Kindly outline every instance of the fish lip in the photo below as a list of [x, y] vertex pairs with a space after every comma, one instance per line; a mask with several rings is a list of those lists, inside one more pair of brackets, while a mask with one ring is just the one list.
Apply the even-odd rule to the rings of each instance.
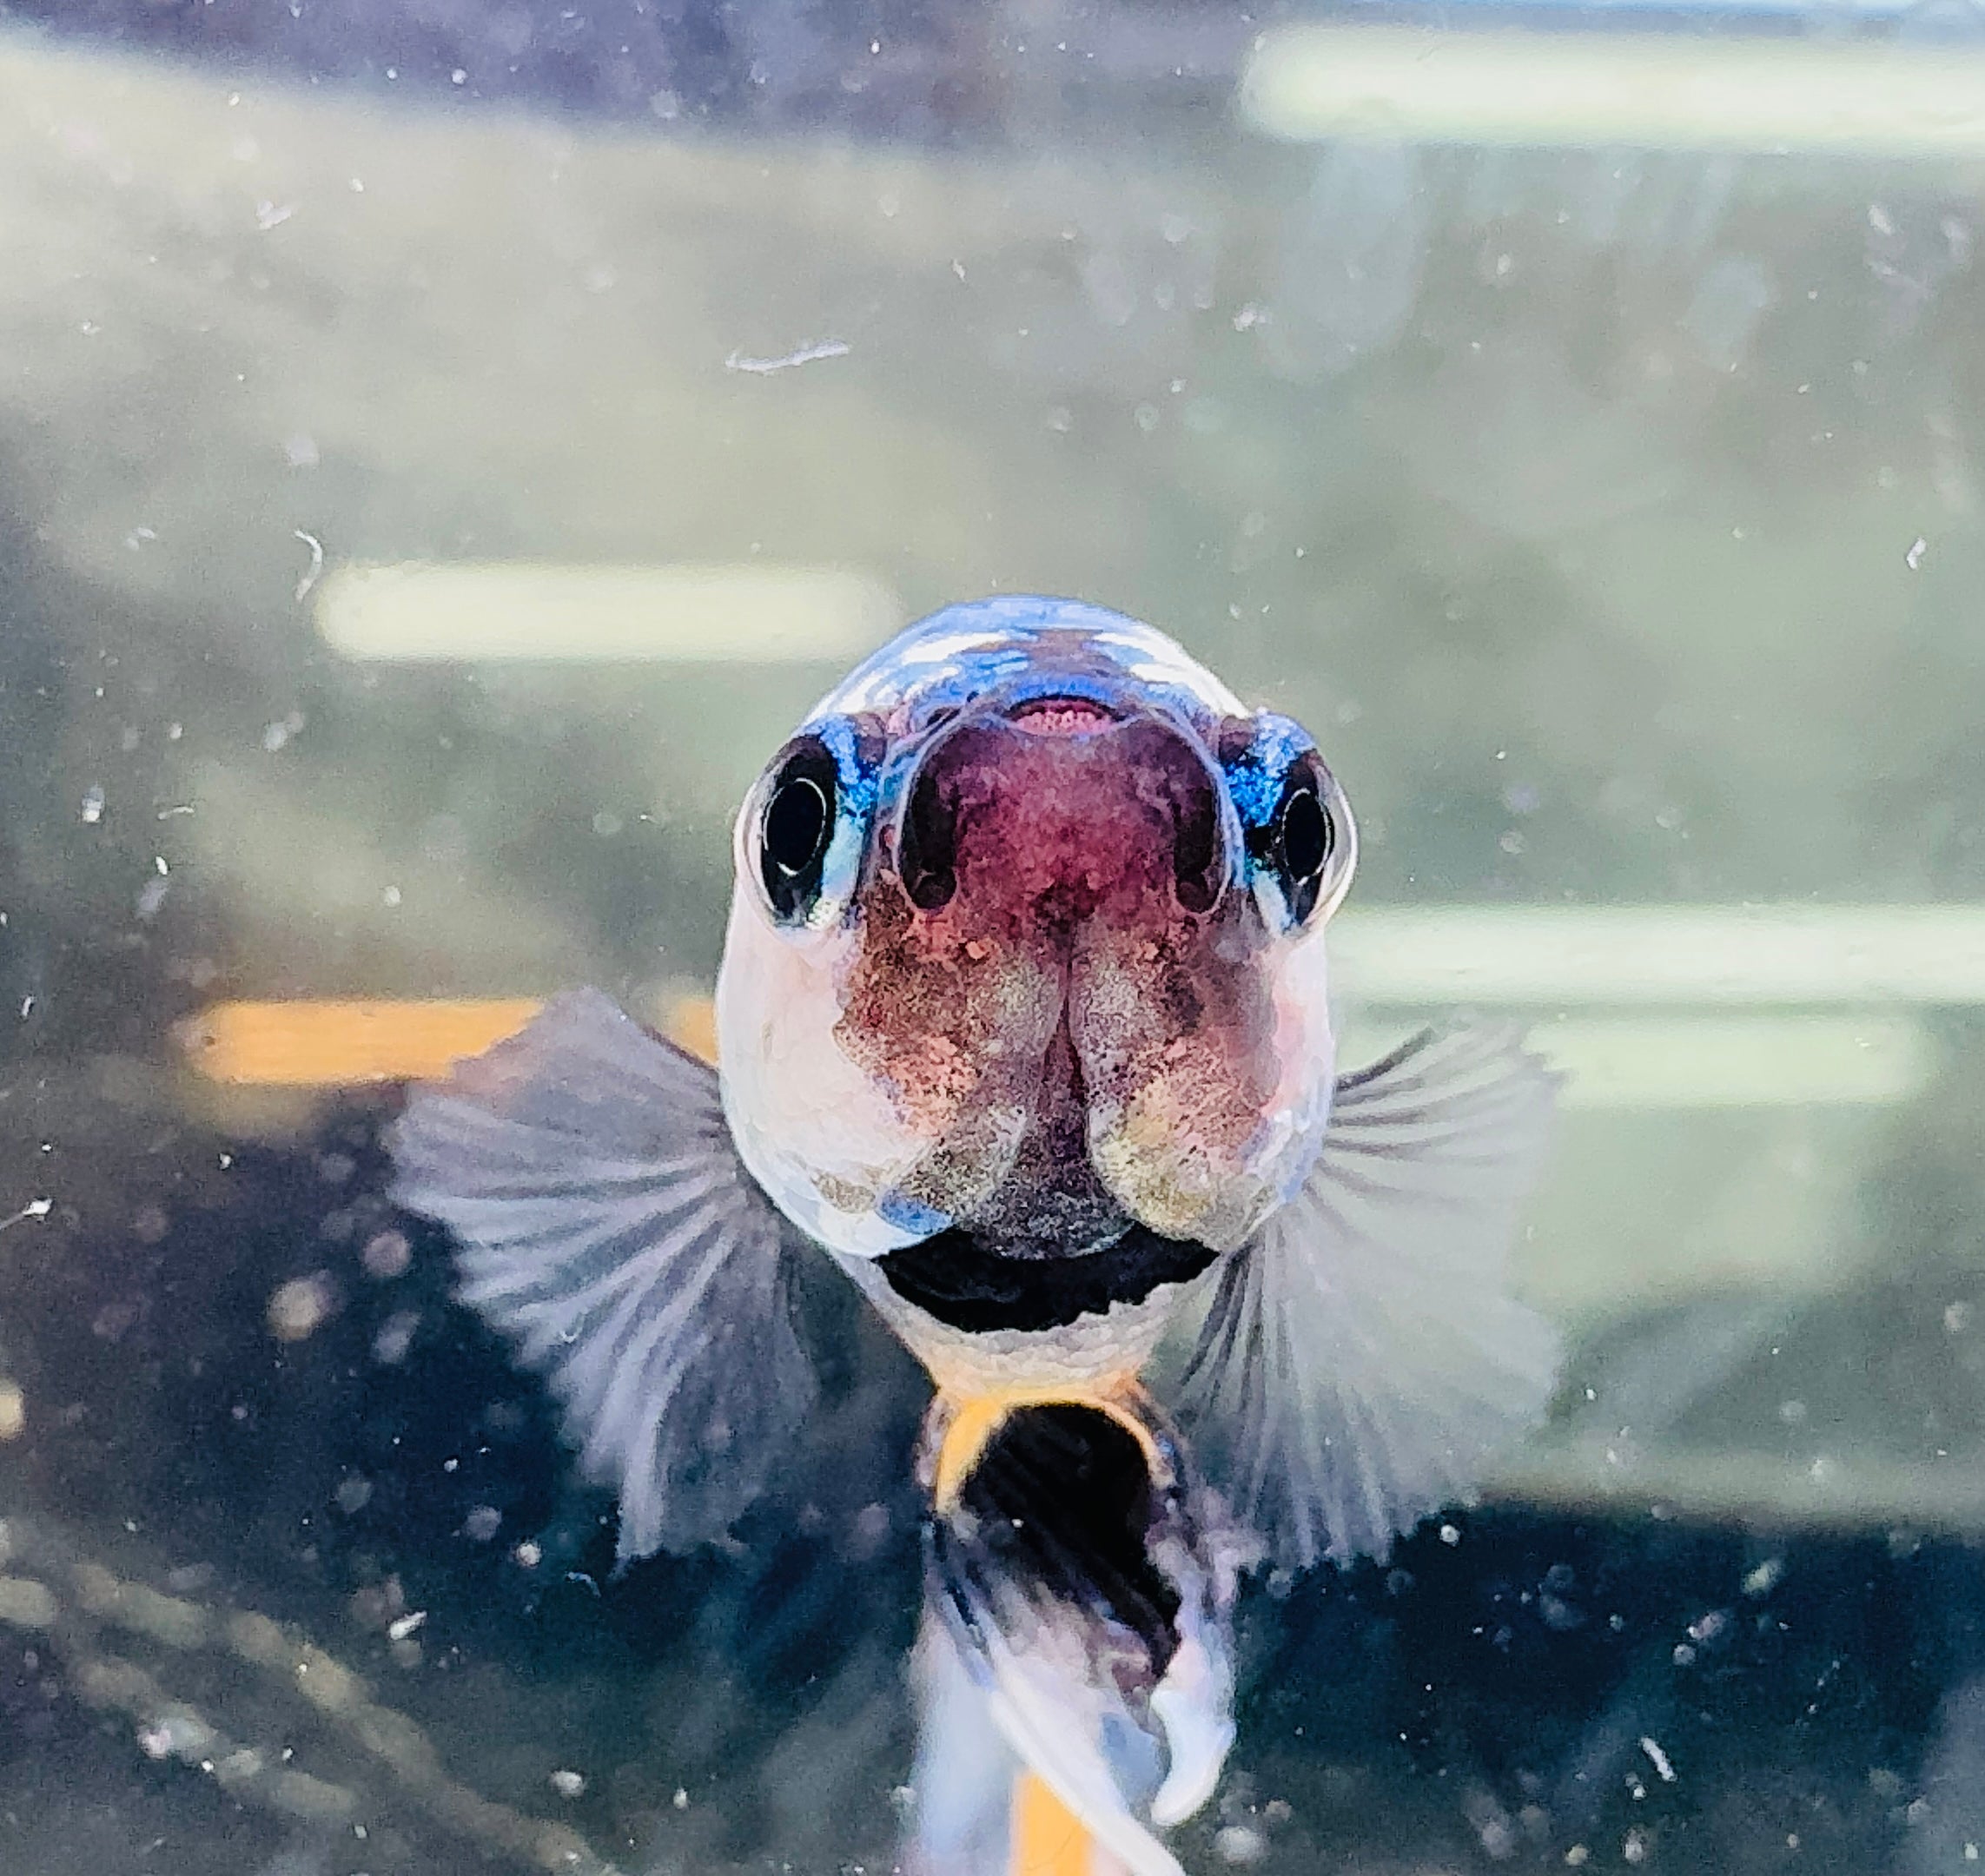
[[1188, 716], [1156, 698], [1133, 679], [1055, 667], [1022, 673], [983, 692], [966, 705], [911, 730], [891, 754], [879, 779], [875, 862], [902, 888], [900, 861], [917, 780], [930, 763], [957, 736], [1000, 722], [1024, 729], [1024, 717], [1059, 704], [1093, 709], [1108, 719], [1083, 737], [1105, 734], [1148, 722], [1169, 732], [1197, 761], [1209, 783], [1219, 818], [1215, 841], [1221, 862], [1215, 889], [1208, 903], [1194, 910], [1210, 915], [1242, 883], [1245, 867], [1245, 831], [1225, 773], [1206, 730]]

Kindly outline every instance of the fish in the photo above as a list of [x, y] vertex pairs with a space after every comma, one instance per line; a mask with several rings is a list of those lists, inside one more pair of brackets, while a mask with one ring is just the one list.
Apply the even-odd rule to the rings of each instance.
[[1036, 1776], [1092, 1840], [1095, 1867], [1180, 1876], [1166, 1833], [1206, 1805], [1234, 1741], [1234, 1610], [1251, 1574], [1382, 1557], [1426, 1516], [1470, 1499], [1493, 1458], [1545, 1415], [1559, 1364], [1554, 1330], [1512, 1291], [1507, 1263], [1521, 1208], [1547, 1157], [1557, 1078], [1512, 1025], [1457, 1016], [1355, 1070], [1340, 1071], [1325, 934], [1354, 875], [1358, 834], [1344, 789], [1300, 724], [1243, 702], [1168, 636], [1125, 615], [1069, 598], [1002, 597], [951, 605], [909, 627], [835, 686], [770, 760], [735, 820], [734, 888], [715, 996], [715, 1067], [651, 1032], [595, 989], [555, 996], [521, 1033], [412, 1093], [390, 1136], [397, 1201], [453, 1234], [462, 1297], [546, 1380], [586, 1475], [618, 1492], [620, 1562], [718, 1542], [777, 1479], [817, 1393], [796, 1301], [811, 1265], [836, 1265], [929, 1374], [932, 1392], [916, 1465], [924, 1507], [925, 1610], [914, 1664], [921, 1714], [909, 1866], [928, 1876], [1004, 1876], [1014, 1846], [1014, 1780]]

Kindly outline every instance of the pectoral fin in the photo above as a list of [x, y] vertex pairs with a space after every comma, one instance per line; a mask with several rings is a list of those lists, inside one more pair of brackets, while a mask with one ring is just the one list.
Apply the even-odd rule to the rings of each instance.
[[1304, 1189], [1227, 1265], [1179, 1393], [1179, 1409], [1211, 1480], [1287, 1565], [1386, 1555], [1394, 1539], [1434, 1509], [1468, 1498], [1494, 1453], [1539, 1419], [1555, 1381], [1558, 1343], [1550, 1325], [1507, 1292], [1506, 1262], [1519, 1205], [1538, 1176], [1553, 1112], [1555, 1079], [1510, 1027], [1470, 1024], [1423, 1032], [1380, 1062], [1338, 1083], [1323, 1153]]
[[457, 1070], [448, 1081], [416, 1090], [391, 1135], [397, 1202], [446, 1224], [459, 1241], [462, 1298], [518, 1344], [522, 1362], [545, 1374], [589, 1476], [619, 1491], [621, 1562], [719, 1538], [761, 1490], [815, 1397], [815, 1376], [793, 1326], [791, 1265], [802, 1243], [741, 1166], [724, 1118], [713, 1070], [639, 1027], [598, 991], [558, 997], [521, 1033]]

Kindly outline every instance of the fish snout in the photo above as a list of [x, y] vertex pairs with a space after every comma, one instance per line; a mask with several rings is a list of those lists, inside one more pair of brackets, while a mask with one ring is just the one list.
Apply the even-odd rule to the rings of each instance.
[[950, 724], [924, 750], [903, 790], [894, 842], [895, 877], [917, 913], [1009, 940], [1062, 936], [1088, 921], [1159, 926], [1212, 913], [1234, 875], [1240, 834], [1218, 769], [1194, 736], [1149, 710], [1125, 710], [1076, 695], [1043, 695], [984, 710]]

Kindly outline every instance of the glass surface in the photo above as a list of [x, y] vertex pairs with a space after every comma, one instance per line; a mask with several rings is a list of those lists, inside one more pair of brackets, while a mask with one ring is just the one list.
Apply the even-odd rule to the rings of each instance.
[[1470, 1511], [1355, 1570], [1257, 1588], [1243, 1603], [1241, 1739], [1218, 1798], [1179, 1838], [1189, 1869], [1960, 1869], [1985, 1841], [1985, 764], [1980, 201], [1985, 175], [1985, 17], [1973, 6], [1374, 10], [1301, 16], [1151, 0], [697, 4], [54, 0], [0, 12], [0, 1868], [308, 1876], [516, 1868], [836, 1872], [891, 1868], [911, 1734], [902, 1676], [918, 1602], [914, 1369], [843, 1292], [811, 1488], [751, 1515], [734, 1550], [613, 1573], [610, 1503], [579, 1476], [541, 1391], [451, 1295], [441, 1234], [391, 1209], [359, 1014], [270, 1034], [322, 999], [420, 1006], [369, 1018], [384, 1066], [507, 1018], [486, 1007], [590, 982], [691, 1034], [721, 948], [735, 804], [802, 711], [865, 648], [935, 605], [995, 591], [1075, 593], [1146, 618], [1316, 735], [1359, 812], [1364, 858], [1333, 952], [1354, 1058], [1456, 1004], [1520, 1015], [1572, 1074], [1557, 1153], [1519, 1255], [1525, 1293], [1567, 1326], [1574, 1352], [1554, 1419]]

